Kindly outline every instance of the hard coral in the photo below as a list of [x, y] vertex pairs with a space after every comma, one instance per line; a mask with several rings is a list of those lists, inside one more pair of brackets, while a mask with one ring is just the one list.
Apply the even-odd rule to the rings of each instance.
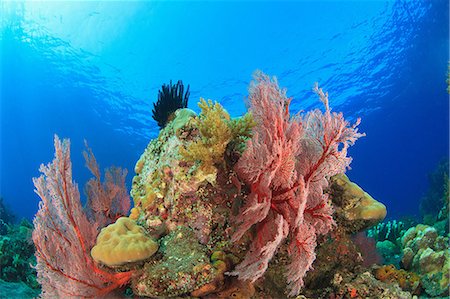
[[125, 264], [138, 262], [146, 260], [152, 256], [158, 249], [159, 244], [147, 236], [143, 228], [137, 225], [136, 222], [129, 218], [125, 217], [120, 217], [115, 223], [103, 228], [97, 238], [96, 244], [91, 251], [91, 255], [95, 261], [110, 267], [115, 267], [122, 266]]
[[408, 291], [416, 295], [420, 294], [421, 289], [420, 288], [420, 276], [413, 272], [409, 272], [402, 269], [397, 269], [392, 265], [384, 265], [374, 270], [374, 274], [377, 279], [384, 282], [394, 283], [398, 283], [398, 284], [404, 291]]
[[435, 228], [427, 225], [420, 224], [407, 230], [402, 238], [403, 250], [402, 265], [407, 270], [413, 271], [419, 274], [421, 278], [422, 285], [426, 293], [431, 296], [441, 296], [448, 293], [450, 282], [450, 250], [448, 247], [448, 236], [440, 236]]
[[137, 274], [133, 280], [133, 290], [136, 295], [163, 298], [173, 297], [191, 292], [213, 281], [219, 272], [212, 265], [204, 247], [197, 242], [193, 231], [186, 227], [179, 227], [168, 235], [162, 238], [160, 251], [163, 258], [153, 260], [147, 263], [144, 267], [142, 271]]
[[351, 182], [345, 174], [339, 174], [330, 178], [329, 192], [335, 209], [336, 220], [339, 226], [346, 229], [348, 233], [355, 233], [371, 227], [384, 219], [386, 215], [386, 206], [373, 198], [355, 183]]

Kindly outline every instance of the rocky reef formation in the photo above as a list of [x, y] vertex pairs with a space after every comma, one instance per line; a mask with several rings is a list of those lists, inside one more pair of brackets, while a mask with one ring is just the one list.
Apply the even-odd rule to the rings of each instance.
[[[343, 174], [350, 165], [347, 149], [363, 136], [357, 129], [359, 121], [352, 125], [339, 113], [331, 112], [328, 102], [328, 95], [316, 86], [314, 90], [325, 107], [294, 116], [289, 113], [290, 100], [275, 80], [258, 71], [250, 87], [250, 112], [234, 120], [219, 103], [200, 99], [200, 114], [186, 108], [178, 109], [162, 122], [158, 137], [151, 141], [136, 164], [131, 193], [135, 205], [127, 215], [129, 198], [124, 195], [124, 172], [119, 169], [107, 171], [104, 183], [100, 182], [100, 172], [92, 152], [86, 153], [87, 165], [95, 177], [88, 182], [88, 199], [86, 207], [82, 207], [77, 186], [72, 180], [69, 143], [55, 138], [56, 157], [50, 165], [40, 167], [43, 175], [34, 181], [37, 191], [43, 201], [35, 221], [34, 241], [38, 248], [38, 277], [46, 296], [97, 297], [111, 295], [126, 284], [135, 295], [152, 298], [315, 298], [408, 298], [409, 293], [387, 281], [377, 280], [375, 270], [370, 268], [379, 259], [374, 253], [375, 243], [358, 233], [382, 221], [387, 209]], [[51, 259], [56, 251], [64, 247], [63, 255], [72, 259]], [[51, 244], [45, 241], [50, 238], [56, 241]], [[183, 92], [176, 93], [183, 99]]]
[[402, 239], [403, 251], [402, 264], [404, 268], [419, 274], [421, 278], [422, 285], [426, 293], [430, 296], [440, 296], [448, 293], [450, 284], [450, 257], [449, 240], [448, 236], [439, 235], [436, 229], [426, 225], [420, 224], [411, 228], [403, 235]]
[[[217, 298], [283, 298], [297, 294], [302, 280], [298, 273], [306, 273], [315, 259], [315, 269], [305, 277], [305, 294], [326, 277], [327, 281], [321, 287], [332, 285], [334, 277], [345, 263], [348, 269], [361, 266], [363, 260], [359, 250], [351, 239], [351, 234], [361, 231], [382, 221], [386, 214], [386, 207], [374, 199], [341, 173], [350, 161], [338, 148], [339, 140], [348, 147], [361, 135], [345, 123], [340, 114], [330, 114], [326, 95], [317, 89], [326, 106], [325, 116], [318, 111], [305, 117], [303, 127], [312, 126], [309, 133], [301, 133], [301, 122], [290, 117], [287, 110], [289, 101], [273, 80], [259, 74], [251, 92], [266, 105], [278, 105], [264, 111], [255, 108], [240, 118], [232, 119], [221, 105], [200, 99], [200, 115], [187, 108], [178, 109], [171, 120], [162, 128], [157, 138], [151, 141], [136, 164], [131, 193], [135, 205], [126, 219], [129, 226], [142, 228], [141, 242], [156, 241], [160, 247], [147, 255], [140, 255], [139, 262], [124, 252], [115, 256], [114, 260], [99, 256], [97, 248], [104, 246], [122, 246], [109, 235], [105, 244], [105, 237], [115, 224], [103, 229], [92, 252], [94, 259], [103, 266], [120, 271], [133, 271], [131, 286], [136, 295], [154, 298], [186, 297]], [[297, 209], [305, 213], [303, 232], [308, 230], [314, 243], [301, 245], [299, 238], [295, 246], [311, 246], [311, 252], [300, 250], [298, 256], [292, 257], [293, 246], [292, 239], [298, 236], [287, 237], [288, 225], [295, 225]], [[335, 122], [348, 137], [336, 135], [338, 131], [323, 132], [316, 125], [322, 122]], [[254, 214], [263, 202], [271, 200], [264, 217], [253, 224], [247, 220], [262, 216]], [[300, 147], [312, 160], [303, 163], [311, 167], [304, 170], [296, 165], [307, 156], [296, 161]], [[265, 174], [274, 173], [264, 185], [258, 178], [248, 178], [264, 169]], [[330, 262], [330, 254], [338, 243], [343, 253], [335, 262]], [[334, 137], [337, 143], [329, 143], [326, 153], [316, 148], [316, 142], [330, 142]], [[282, 136], [284, 130], [293, 130], [288, 137], [304, 134], [303, 139], [291, 140]], [[310, 196], [314, 201], [302, 207], [295, 201]], [[320, 181], [320, 187], [302, 179], [308, 175]], [[278, 232], [260, 226], [264, 223], [273, 223]], [[257, 130], [267, 130], [271, 135], [264, 136], [270, 144], [262, 144], [261, 136], [268, 134]], [[263, 123], [269, 119], [266, 114], [276, 110], [272, 123]], [[242, 159], [260, 159], [265, 151], [267, 160], [250, 160], [244, 164]], [[334, 174], [333, 166], [339, 173], [334, 176], [324, 176], [323, 173]], [[264, 194], [263, 187], [270, 191], [272, 199]], [[301, 142], [299, 148], [294, 151], [293, 142]], [[250, 167], [260, 167], [265, 167], [250, 173]], [[250, 273], [254, 273], [254, 279], [245, 278]], [[248, 148], [255, 150], [258, 145], [260, 150], [250, 153]], [[310, 141], [308, 135], [319, 134]], [[253, 211], [249, 204], [256, 200]], [[292, 268], [293, 262], [298, 268]]]
[[404, 290], [428, 298], [445, 298], [449, 297], [450, 279], [449, 218], [449, 192], [448, 159], [443, 159], [436, 168], [429, 176], [429, 189], [424, 197], [422, 205], [423, 219], [418, 224], [416, 220], [404, 220], [400, 221], [394, 220], [379, 224], [368, 231], [368, 235], [378, 241], [376, 247], [384, 259], [385, 266], [374, 268], [374, 274], [380, 280], [398, 284]]

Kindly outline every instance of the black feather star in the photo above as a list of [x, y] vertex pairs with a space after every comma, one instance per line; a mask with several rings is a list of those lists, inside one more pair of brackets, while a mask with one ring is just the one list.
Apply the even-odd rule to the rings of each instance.
[[160, 129], [164, 128], [172, 114], [178, 109], [183, 108], [187, 108], [188, 100], [190, 94], [189, 91], [189, 84], [184, 94], [184, 85], [180, 79], [175, 85], [172, 85], [172, 81], [167, 85], [163, 84], [161, 89], [158, 93], [158, 99], [156, 103], [154, 103], [154, 107], [152, 111], [152, 116], [154, 120], [159, 124]]

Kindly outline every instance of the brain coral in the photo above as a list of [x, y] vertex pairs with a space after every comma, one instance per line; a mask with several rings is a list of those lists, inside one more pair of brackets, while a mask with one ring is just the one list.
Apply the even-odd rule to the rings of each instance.
[[137, 262], [145, 260], [152, 256], [158, 249], [158, 243], [144, 233], [144, 229], [138, 225], [132, 219], [125, 217], [120, 217], [115, 223], [103, 228], [97, 238], [96, 244], [91, 251], [91, 255], [95, 261], [113, 267], [121, 266], [127, 263]]

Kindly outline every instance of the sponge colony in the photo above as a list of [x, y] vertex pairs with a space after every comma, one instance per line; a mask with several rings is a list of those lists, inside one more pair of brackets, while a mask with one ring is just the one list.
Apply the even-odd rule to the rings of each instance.
[[144, 228], [136, 224], [136, 222], [129, 218], [125, 217], [120, 217], [115, 223], [103, 228], [97, 238], [96, 244], [91, 251], [91, 255], [95, 261], [111, 267], [123, 266], [124, 264], [138, 262], [148, 259], [158, 250], [158, 243], [145, 234]]

